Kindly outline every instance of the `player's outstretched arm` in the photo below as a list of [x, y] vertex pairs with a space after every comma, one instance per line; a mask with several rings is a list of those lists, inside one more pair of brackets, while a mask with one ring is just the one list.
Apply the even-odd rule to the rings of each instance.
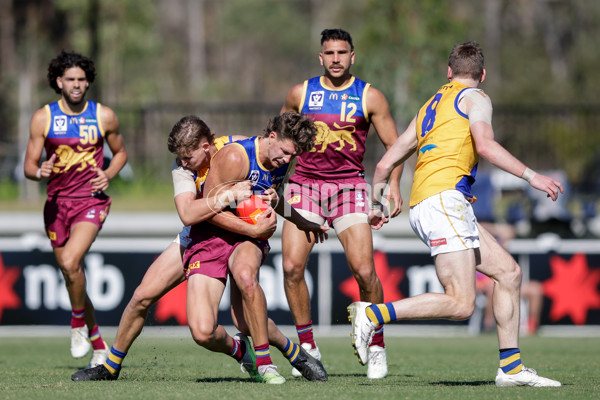
[[471, 132], [475, 142], [477, 153], [495, 166], [518, 177], [525, 179], [533, 187], [546, 193], [553, 201], [557, 200], [559, 193], [565, 193], [561, 183], [547, 176], [535, 172], [530, 169], [496, 141], [495, 141], [492, 126], [485, 122], [480, 121], [471, 125]]
[[475, 143], [477, 153], [495, 166], [518, 177], [522, 178], [529, 182], [531, 186], [546, 193], [554, 202], [557, 198], [559, 193], [563, 193], [564, 191], [561, 184], [557, 181], [543, 175], [536, 173], [528, 168], [495, 140], [492, 125], [492, 115], [493, 111], [491, 99], [481, 90], [468, 90], [464, 96], [459, 105], [468, 115], [471, 134]]

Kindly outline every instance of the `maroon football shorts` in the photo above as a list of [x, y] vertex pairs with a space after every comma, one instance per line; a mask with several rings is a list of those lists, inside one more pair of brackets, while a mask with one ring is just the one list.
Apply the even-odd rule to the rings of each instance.
[[305, 210], [318, 215], [326, 220], [330, 227], [335, 219], [351, 213], [360, 213], [369, 214], [368, 191], [368, 185], [362, 177], [343, 179], [334, 182], [307, 178], [294, 175], [290, 178], [286, 192], [286, 201], [293, 207], [297, 209]]
[[213, 278], [226, 280], [229, 273], [229, 269], [228, 265], [230, 256], [237, 247], [246, 241], [250, 241], [256, 245], [261, 250], [262, 256], [261, 264], [263, 263], [270, 249], [270, 247], [267, 240], [254, 240], [242, 235], [230, 234], [211, 236], [198, 242], [194, 242], [185, 250], [183, 259], [184, 271], [187, 280], [192, 274], [202, 274]]
[[69, 238], [72, 227], [79, 222], [91, 222], [101, 229], [106, 218], [109, 213], [111, 202], [111, 198], [103, 193], [97, 195], [83, 198], [53, 197], [47, 199], [44, 208], [44, 221], [47, 235], [51, 242], [53, 248], [64, 246]]

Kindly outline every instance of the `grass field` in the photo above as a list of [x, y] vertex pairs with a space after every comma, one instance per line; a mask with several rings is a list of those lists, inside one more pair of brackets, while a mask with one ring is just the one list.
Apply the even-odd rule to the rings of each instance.
[[[117, 211], [121, 212], [132, 211], [171, 211], [175, 210], [173, 199], [173, 188], [172, 183], [168, 180], [164, 182], [148, 179], [142, 179], [132, 182], [126, 182], [119, 180], [112, 181], [107, 193], [112, 198], [111, 211]], [[19, 197], [19, 185], [13, 181], [0, 181], [0, 210], [8, 212], [11, 211], [25, 211], [38, 212], [42, 214], [43, 208], [46, 198], [45, 185], [39, 184], [31, 185], [39, 191], [37, 199], [33, 200], [23, 199]]]
[[387, 338], [389, 376], [382, 380], [372, 381], [365, 377], [366, 368], [359, 365], [350, 345], [349, 338], [320, 338], [319, 343], [329, 375], [328, 383], [313, 383], [292, 377], [289, 365], [276, 349], [272, 348], [273, 359], [288, 382], [277, 387], [250, 382], [231, 358], [202, 349], [185, 337], [146, 338], [142, 335], [130, 350], [118, 381], [104, 382], [71, 382], [70, 375], [87, 363], [88, 359], [74, 360], [69, 356], [68, 338], [0, 338], [0, 399], [79, 399], [83, 400], [106, 399], [334, 399], [563, 399], [596, 399], [600, 397], [600, 345], [597, 338], [548, 338], [530, 337], [521, 339], [521, 348], [525, 365], [536, 368], [540, 374], [563, 382], [562, 388], [495, 388], [493, 381], [498, 363], [496, 338], [493, 334], [470, 338]]

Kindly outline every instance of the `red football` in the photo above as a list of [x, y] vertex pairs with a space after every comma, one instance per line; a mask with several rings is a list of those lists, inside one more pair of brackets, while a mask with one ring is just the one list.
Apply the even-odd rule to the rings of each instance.
[[[252, 224], [256, 224], [260, 215], [262, 215], [264, 211], [268, 209], [269, 207], [265, 202], [258, 197], [253, 194], [251, 197], [237, 204], [236, 210], [236, 214], [243, 220], [248, 223]], [[259, 239], [268, 239], [271, 235], [266, 237], [262, 237]]]

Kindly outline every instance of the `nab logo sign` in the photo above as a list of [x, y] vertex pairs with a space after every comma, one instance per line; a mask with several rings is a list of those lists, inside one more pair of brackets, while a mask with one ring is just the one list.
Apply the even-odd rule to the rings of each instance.
[[[43, 264], [41, 265], [28, 265], [23, 270], [23, 275], [25, 279], [25, 305], [30, 310], [46, 309], [51, 310], [61, 309], [66, 310], [71, 310], [71, 305], [62, 274], [54, 266]], [[116, 266], [104, 264], [104, 257], [100, 254], [91, 253], [85, 257], [87, 284], [87, 291], [94, 304], [96, 311], [107, 311], [114, 310], [122, 301], [125, 291], [125, 281], [122, 273]]]

